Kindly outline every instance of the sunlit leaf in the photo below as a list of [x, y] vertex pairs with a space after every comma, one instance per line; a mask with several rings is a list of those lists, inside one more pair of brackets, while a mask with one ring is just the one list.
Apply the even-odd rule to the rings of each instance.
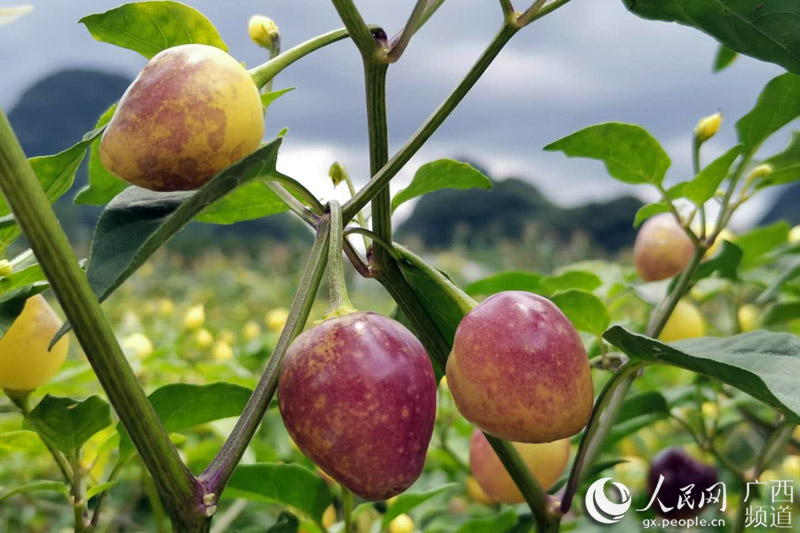
[[392, 200], [392, 210], [396, 209], [401, 204], [419, 196], [438, 190], [447, 188], [452, 189], [460, 189], [477, 188], [490, 189], [492, 185], [491, 180], [469, 164], [449, 159], [441, 159], [424, 165], [418, 169], [408, 187], [399, 191]]

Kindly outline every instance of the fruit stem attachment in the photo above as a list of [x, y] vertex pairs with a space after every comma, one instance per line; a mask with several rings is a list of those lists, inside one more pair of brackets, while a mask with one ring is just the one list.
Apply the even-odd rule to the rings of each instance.
[[561, 516], [556, 515], [550, 510], [549, 497], [528, 468], [513, 445], [509, 442], [484, 433], [488, 441], [521, 492], [531, 510], [537, 526], [536, 532], [543, 533], [557, 531]]
[[221, 494], [228, 482], [262, 419], [277, 388], [281, 366], [288, 347], [304, 327], [308, 317], [327, 264], [330, 233], [330, 216], [326, 214], [321, 217], [315, 240], [296, 294], [292, 303], [287, 320], [271, 357], [255, 389], [230, 435], [217, 455], [201, 475], [199, 479], [208, 493]]
[[352, 313], [356, 311], [348, 295], [344, 271], [343, 256], [344, 239], [341, 206], [337, 200], [332, 200], [327, 203], [330, 215], [330, 232], [328, 262], [330, 306], [328, 313], [324, 316], [325, 319]]
[[417, 0], [407, 22], [399, 36], [393, 40], [388, 56], [389, 62], [396, 62], [401, 57], [418, 27], [426, 11], [429, 0]]
[[477, 61], [452, 93], [386, 164], [382, 165], [379, 171], [373, 172], [373, 176], [369, 183], [344, 205], [343, 212], [345, 223], [349, 222], [362, 208], [388, 186], [391, 179], [395, 176], [441, 125], [463, 99], [496, 57], [505, 45], [519, 29], [505, 23]]
[[281, 71], [296, 61], [313, 52], [328, 45], [344, 39], [349, 35], [347, 30], [343, 28], [320, 35], [302, 43], [278, 55], [266, 62], [249, 70], [248, 71], [257, 87], [261, 89]]
[[352, 515], [354, 506], [354, 501], [353, 494], [346, 488], [342, 485], [340, 485], [341, 491], [343, 512], [344, 524], [344, 533], [355, 533], [354, 523], [352, 519]]
[[199, 514], [202, 489], [181, 459], [126, 359], [77, 259], [45, 193], [26, 157], [4, 113], [0, 109], [0, 188], [50, 283], [100, 383], [157, 485], [175, 526], [179, 530], [201, 525], [206, 519]]
[[[66, 481], [72, 486], [73, 480], [72, 470], [67, 460], [61, 452], [54, 447], [47, 437], [40, 435], [41, 439], [47, 448], [63, 475]], [[27, 418], [31, 411], [30, 402], [30, 391], [21, 392], [5, 390], [6, 393], [9, 398], [19, 409], [23, 417]]]
[[366, 236], [380, 246], [393, 258], [397, 260], [401, 260], [401, 256], [398, 253], [393, 244], [388, 242], [376, 233], [362, 227], [348, 227], [345, 231], [345, 236], [352, 234], [360, 234]]

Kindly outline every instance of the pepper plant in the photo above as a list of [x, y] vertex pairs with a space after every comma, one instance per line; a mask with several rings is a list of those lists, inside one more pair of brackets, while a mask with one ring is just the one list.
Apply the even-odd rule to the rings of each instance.
[[[384, 512], [379, 528], [389, 527], [414, 507], [453, 488], [446, 486], [385, 505], [355, 504], [351, 490], [368, 501], [396, 496], [418, 477], [432, 431], [455, 464], [470, 469], [447, 445], [447, 430], [468, 420], [487, 433], [473, 435], [475, 473], [487, 454], [505, 468], [529, 510], [499, 511], [489, 524], [497, 530], [555, 532], [564, 524], [587, 524], [575, 499], [587, 483], [616, 463], [604, 459], [622, 439], [660, 419], [674, 419], [726, 471], [740, 492], [785, 454], [800, 413], [800, 398], [794, 385], [800, 370], [800, 339], [791, 333], [749, 329], [738, 310], [713, 336], [669, 342], [665, 330], [689, 297], [699, 301], [717, 296], [767, 309], [762, 325], [790, 331], [798, 313], [798, 242], [790, 242], [788, 225], [780, 223], [732, 239], [726, 229], [738, 209], [762, 189], [799, 180], [797, 135], [783, 152], [768, 157], [758, 150], [769, 137], [800, 117], [800, 60], [795, 46], [800, 9], [794, 2], [705, 2], [625, 1], [637, 16], [693, 26], [721, 42], [720, 69], [740, 52], [779, 65], [788, 71], [768, 83], [751, 111], [736, 122], [737, 145], [709, 163], [703, 160], [702, 148], [720, 127], [720, 115], [699, 122], [692, 147], [693, 176], [667, 187], [664, 180], [671, 161], [659, 143], [639, 125], [616, 123], [593, 125], [554, 142], [544, 149], [602, 161], [614, 180], [654, 187], [661, 199], [642, 208], [632, 223], [643, 224], [637, 262], [642, 279], [657, 282], [648, 292], [630, 275], [610, 283], [588, 269], [572, 268], [553, 276], [506, 271], [463, 287], [392, 238], [392, 214], [397, 205], [439, 189], [488, 186], [488, 179], [471, 166], [445, 159], [424, 165], [408, 187], [391, 196], [391, 181], [453, 112], [513, 37], [568, 4], [569, 0], [537, 0], [519, 12], [510, 0], [498, 1], [499, 30], [454, 90], [394, 155], [388, 148], [386, 74], [445, 0], [417, 0], [396, 36], [364, 20], [353, 0], [331, 0], [344, 26], [283, 51], [277, 25], [263, 16], [251, 20], [251, 38], [269, 51], [269, 60], [246, 71], [232, 59], [214, 25], [195, 9], [173, 2], [133, 2], [81, 20], [95, 39], [138, 52], [150, 61], [124, 97], [75, 145], [55, 155], [26, 158], [4, 113], [0, 117], [0, 252], [23, 234], [32, 250], [0, 263], [0, 334], [9, 338], [30, 299], [51, 288], [68, 321], [49, 343], [55, 348], [72, 329], [105, 394], [81, 400], [48, 396], [31, 408], [31, 386], [13, 380], [27, 355], [0, 340], [1, 358], [16, 358], [1, 377], [9, 395], [58, 465], [67, 484], [47, 482], [9, 489], [1, 499], [36, 490], [61, 490], [74, 510], [74, 531], [97, 530], [104, 503], [124, 465], [138, 456], [175, 531], [210, 531], [225, 489], [254, 493], [305, 515], [304, 528], [326, 529], [323, 513], [333, 499], [328, 485], [302, 466], [274, 463], [241, 463], [281, 384], [280, 409], [297, 444], [339, 483], [342, 526], [349, 533], [371, 509]], [[315, 237], [282, 330], [254, 390], [228, 383], [166, 385], [146, 395], [100, 305], [191, 220], [222, 225], [269, 216], [289, 210], [314, 230]], [[341, 164], [331, 166], [331, 179], [349, 187], [352, 197], [342, 205], [315, 197], [299, 181], [275, 169], [283, 134], [262, 144], [263, 114], [284, 92], [271, 87], [281, 71], [319, 49], [346, 39], [363, 60], [371, 174], [360, 189]], [[387, 445], [377, 458], [361, 452], [369, 439], [358, 439], [352, 457], [335, 458], [325, 451], [326, 439], [359, 430], [347, 421], [308, 425], [307, 403], [331, 401], [304, 379], [347, 350], [376, 361], [357, 370], [346, 367], [335, 385], [354, 390], [379, 374], [401, 352], [408, 358], [394, 373], [401, 404], [417, 389], [416, 402], [391, 411], [388, 422], [372, 411], [368, 424], [415, 447], [414, 459], [402, 446], [394, 455]], [[67, 191], [88, 150], [90, 184], [76, 195], [76, 203], [104, 205], [86, 263], [79, 262], [51, 207]], [[239, 416], [224, 444], [200, 474], [189, 470], [169, 434], [230, 416]], [[353, 310], [345, 285], [343, 255], [361, 276], [379, 282], [397, 304], [395, 320]], [[111, 424], [111, 407], [118, 418], [118, 461], [107, 480], [89, 483], [80, 461], [82, 445]], [[717, 424], [719, 409], [734, 402], [733, 418], [752, 424], [765, 434], [750, 468], [739, 466], [718, 446], [731, 422]], [[545, 481], [522, 449], [502, 437], [538, 445], [557, 440], [550, 453], [567, 460], [568, 440], [577, 431], [577, 450], [563, 479]], [[659, 366], [679, 367], [697, 374], [690, 391], [670, 399], [656, 391], [627, 394]], [[658, 220], [674, 229], [667, 251], [687, 250], [685, 259], [654, 275], [648, 268], [670, 262], [648, 241], [647, 226]], [[327, 271], [331, 308], [320, 326], [307, 324], [315, 297]], [[439, 420], [433, 421], [436, 384], [446, 373], [453, 396], [439, 394]], [[269, 531], [297, 531], [298, 519], [285, 512]], [[336, 343], [364, 327], [377, 344]], [[645, 307], [647, 319], [621, 316], [631, 300]], [[528, 334], [548, 347], [536, 351], [513, 344]], [[340, 392], [335, 413], [343, 417], [352, 406], [347, 392]], [[207, 90], [208, 79], [225, 80], [225, 89]], [[743, 503], [734, 522], [737, 530], [745, 528]], [[415, 466], [389, 479], [400, 461]], [[365, 241], [366, 257], [353, 242], [356, 234]], [[354, 457], [376, 467], [347, 463]], [[475, 350], [475, 343], [488, 340], [488, 348]]]

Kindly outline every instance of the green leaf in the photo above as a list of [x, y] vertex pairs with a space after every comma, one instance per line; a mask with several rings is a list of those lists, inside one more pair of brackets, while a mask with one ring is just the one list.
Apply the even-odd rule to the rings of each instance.
[[764, 163], [771, 165], [774, 170], [769, 175], [757, 181], [755, 186], [759, 189], [764, 187], [784, 184], [794, 182], [800, 180], [800, 131], [793, 131], [789, 144], [783, 151], [765, 160]]
[[800, 116], [800, 77], [790, 73], [786, 73], [771, 80], [762, 91], [754, 108], [736, 123], [737, 133], [745, 155], [754, 153], [766, 139], [781, 128]]
[[554, 294], [551, 298], [572, 323], [576, 329], [596, 335], [600, 335], [608, 326], [610, 322], [610, 316], [603, 302], [591, 293], [575, 289], [570, 289]]
[[501, 272], [471, 283], [464, 288], [465, 292], [473, 296], [494, 294], [505, 291], [524, 291], [549, 296], [557, 292], [570, 289], [578, 289], [586, 291], [592, 291], [602, 285], [600, 278], [593, 273], [579, 270], [568, 270], [559, 274], [546, 276], [534, 272], [520, 271], [509, 271]]
[[449, 491], [457, 485], [452, 483], [425, 492], [415, 493], [406, 493], [400, 494], [394, 502], [387, 509], [383, 517], [381, 525], [381, 530], [385, 530], [393, 519], [402, 514], [407, 513], [414, 508], [428, 500]]
[[743, 254], [741, 264], [742, 268], [750, 268], [764, 262], [764, 255], [781, 245], [787, 242], [790, 229], [788, 224], [784, 221], [780, 221], [768, 226], [756, 228], [736, 238], [736, 245], [742, 250]]
[[420, 196], [434, 191], [447, 188], [454, 189], [461, 189], [478, 188], [489, 189], [493, 186], [491, 180], [479, 171], [467, 163], [463, 163], [450, 159], [442, 159], [422, 165], [417, 171], [408, 187], [399, 191], [392, 200], [392, 212], [403, 203]]
[[32, 11], [34, 7], [31, 5], [23, 5], [19, 6], [7, 7], [0, 8], [0, 26], [11, 23]]
[[52, 491], [60, 493], [69, 501], [70, 490], [67, 484], [63, 482], [51, 481], [41, 480], [43, 481], [35, 481], [16, 487], [5, 492], [0, 497], [0, 502], [2, 502], [14, 495], [42, 491]]
[[307, 516], [319, 524], [325, 510], [333, 501], [327, 484], [321, 477], [306, 468], [293, 464], [259, 463], [247, 465], [238, 465], [223, 496], [229, 498], [244, 498], [258, 501], [275, 502], [289, 506]]
[[793, 419], [800, 419], [800, 390], [797, 386], [797, 377], [800, 373], [800, 338], [789, 334], [758, 331], [725, 338], [709, 337], [683, 340], [668, 344], [628, 331], [619, 326], [615, 326], [605, 332], [604, 337], [631, 357], [648, 362], [673, 365], [720, 380], [785, 413]]
[[718, 48], [713, 67], [713, 72], [718, 73], [731, 65], [735, 61], [739, 54], [724, 45], [720, 45]]
[[[216, 420], [239, 416], [242, 412], [252, 393], [249, 388], [229, 383], [220, 382], [207, 385], [199, 385], [179, 383], [161, 387], [149, 395], [149, 399], [166, 430], [171, 433], [181, 431]], [[135, 450], [127, 432], [120, 423], [118, 429], [120, 436], [120, 457], [127, 457]]]
[[636, 229], [646, 220], [658, 214], [670, 212], [669, 206], [663, 201], [659, 201], [647, 204], [646, 204], [637, 210], [633, 225]]
[[506, 508], [503, 511], [487, 517], [475, 518], [468, 520], [456, 529], [456, 533], [503, 533], [508, 531], [517, 524], [517, 512], [512, 508]]
[[212, 204], [195, 217], [196, 221], [200, 222], [223, 225], [233, 224], [238, 222], [263, 218], [288, 211], [286, 204], [276, 195], [260, 179], [246, 184]]
[[770, 307], [764, 315], [762, 319], [762, 326], [772, 326], [785, 323], [800, 318], [800, 302], [793, 301], [791, 302], [780, 302]]
[[[99, 149], [101, 139], [97, 138], [91, 145], [88, 167], [88, 184], [78, 191], [74, 199], [74, 204], [93, 205], [105, 205], [130, 184], [110, 173], [104, 166], [100, 158]], [[99, 118], [96, 127], [100, 128], [105, 126], [110, 121], [117, 106], [116, 102]]]
[[649, 183], [660, 185], [671, 163], [669, 157], [659, 143], [643, 128], [637, 125], [617, 123], [605, 123], [588, 127], [548, 145], [544, 149], [550, 151], [561, 151], [570, 157], [584, 157], [603, 161], [609, 174], [616, 179], [626, 183], [637, 184]]
[[223, 171], [196, 192], [159, 193], [135, 187], [130, 187], [114, 198], [101, 215], [96, 227], [87, 268], [87, 276], [96, 295], [103, 301], [126, 279], [159, 248], [203, 210], [241, 185], [255, 178], [265, 176], [274, 170], [281, 140], [277, 139]]
[[[88, 133], [78, 143], [63, 151], [53, 155], [33, 157], [28, 159], [35, 173], [51, 204], [60, 198], [73, 185], [75, 174], [85, 156], [85, 152], [94, 139], [102, 133], [103, 129], [99, 128]], [[0, 232], [0, 241], [6, 247], [21, 234], [14, 221], [14, 225], [4, 224], [4, 228]], [[7, 217], [11, 212], [9, 207], [2, 195], [0, 195], [0, 217]]]
[[[691, 281], [692, 285], [703, 279], [710, 277], [716, 273], [721, 278], [736, 281], [738, 280], [738, 269], [742, 261], [743, 253], [740, 247], [724, 239], [719, 250], [712, 258], [702, 262], [698, 267], [692, 277]], [[678, 275], [671, 280], [668, 291], [672, 291], [678, 280]]]
[[578, 270], [568, 270], [559, 274], [543, 277], [537, 292], [542, 295], [547, 296], [551, 295], [559, 291], [564, 291], [570, 289], [577, 289], [590, 292], [602, 285], [602, 280], [595, 274], [590, 272]]
[[34, 430], [70, 458], [86, 441], [99, 431], [111, 425], [111, 414], [109, 405], [98, 396], [91, 396], [85, 400], [79, 401], [69, 398], [57, 397], [46, 395], [41, 401], [25, 419], [24, 426]]
[[114, 481], [110, 481], [98, 484], [91, 487], [86, 491], [85, 498], [87, 500], [91, 499], [92, 497], [101, 493], [108, 490], [114, 486], [120, 483], [119, 479]]
[[263, 93], [261, 94], [261, 98], [262, 106], [265, 113], [270, 105], [276, 100], [283, 95], [295, 90], [295, 87], [291, 87], [285, 89]]
[[613, 445], [629, 435], [633, 434], [657, 421], [669, 417], [670, 409], [666, 398], [660, 393], [656, 391], [649, 391], [628, 396], [621, 407], [616, 421], [604, 445], [607, 448]]
[[772, 0], [765, 2], [756, 2], [749, 0], [624, 0], [625, 5], [634, 13], [644, 18], [678, 23], [694, 27], [710, 35], [731, 50], [780, 65], [790, 71], [800, 73], [800, 52], [796, 37], [800, 32], [800, 5], [794, 0]]
[[741, 152], [743, 146], [737, 145], [711, 163], [699, 172], [696, 177], [685, 185], [682, 190], [682, 195], [699, 207], [703, 205], [714, 196], [719, 186], [728, 175], [730, 171], [730, 168]]
[[47, 449], [40, 437], [36, 432], [28, 430], [17, 430], [0, 434], [0, 450], [7, 452], [20, 452], [43, 453], [47, 453]]
[[465, 292], [473, 296], [482, 295], [489, 295], [504, 291], [514, 290], [532, 292], [536, 292], [540, 287], [543, 276], [537, 273], [524, 271], [504, 271], [468, 284], [464, 289]]
[[143, 2], [129, 3], [102, 13], [87, 16], [78, 21], [84, 24], [95, 39], [104, 42], [135, 51], [149, 59], [161, 51], [171, 47], [186, 44], [204, 44], [219, 48], [227, 52], [228, 48], [211, 22], [197, 10], [181, 3], [168, 1]]

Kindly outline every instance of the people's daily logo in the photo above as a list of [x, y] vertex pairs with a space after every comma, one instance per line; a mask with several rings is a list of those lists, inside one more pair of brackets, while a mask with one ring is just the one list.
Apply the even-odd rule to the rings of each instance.
[[621, 520], [631, 505], [631, 494], [628, 488], [624, 484], [612, 481], [614, 487], [619, 491], [621, 499], [619, 503], [615, 503], [608, 498], [605, 493], [605, 487], [608, 481], [611, 481], [611, 477], [605, 477], [597, 480], [590, 486], [586, 493], [585, 505], [588, 513], [596, 522], [604, 524], [613, 524]]

